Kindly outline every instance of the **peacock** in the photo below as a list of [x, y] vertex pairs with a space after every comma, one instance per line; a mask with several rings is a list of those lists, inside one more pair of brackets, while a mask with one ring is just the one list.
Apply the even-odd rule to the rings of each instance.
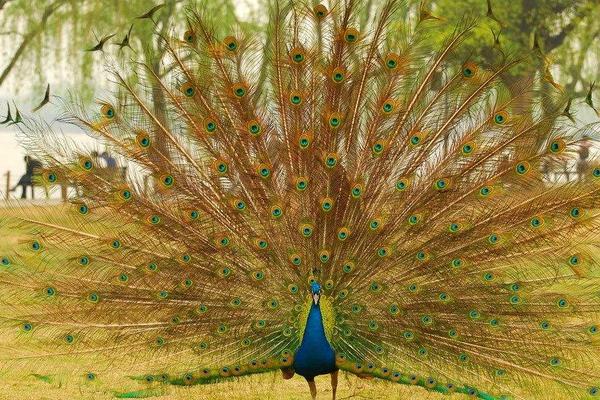
[[[466, 16], [455, 28], [423, 7], [407, 17], [402, 2], [386, 0], [368, 20], [360, 20], [361, 1], [337, 0], [322, 4], [283, 0], [272, 3], [267, 32], [262, 38], [231, 26], [229, 36], [218, 35], [214, 20], [200, 10], [189, 10], [185, 28], [159, 37], [166, 53], [162, 75], [152, 65], [135, 61], [110, 64], [107, 73], [118, 89], [94, 108], [72, 99], [63, 100], [63, 121], [77, 125], [119, 157], [119, 167], [128, 167], [130, 178], [110, 176], [86, 146], [57, 139], [45, 123], [27, 119], [21, 123], [25, 145], [44, 162], [39, 184], [75, 186], [79, 191], [60, 215], [34, 216], [25, 208], [14, 223], [28, 233], [11, 251], [0, 256], [0, 361], [2, 377], [58, 375], [65, 382], [113, 390], [116, 397], [148, 397], [155, 388], [207, 384], [273, 371], [287, 379], [297, 374], [306, 379], [313, 400], [318, 395], [314, 377], [329, 374], [335, 400], [339, 372], [414, 386], [415, 399], [431, 391], [485, 399], [587, 399], [600, 395], [600, 278], [597, 256], [600, 196], [600, 167], [592, 161], [577, 180], [550, 182], [546, 168], [573, 159], [582, 142], [593, 140], [598, 131], [596, 123], [574, 130], [567, 95], [544, 74], [517, 79], [512, 72], [541, 54], [499, 54], [485, 58], [466, 46], [479, 21]], [[143, 389], [127, 393], [117, 390], [133, 380]], [[444, 36], [432, 41], [432, 31]]]

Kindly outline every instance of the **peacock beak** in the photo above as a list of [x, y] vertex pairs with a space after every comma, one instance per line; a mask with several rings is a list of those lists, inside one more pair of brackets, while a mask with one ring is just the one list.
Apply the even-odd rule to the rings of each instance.
[[319, 301], [320, 295], [321, 294], [315, 293], [311, 296], [313, 296], [313, 300], [315, 305], [317, 305]]

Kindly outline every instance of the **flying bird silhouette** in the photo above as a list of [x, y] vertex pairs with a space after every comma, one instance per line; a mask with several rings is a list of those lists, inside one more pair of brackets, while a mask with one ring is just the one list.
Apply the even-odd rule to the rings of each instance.
[[95, 46], [88, 49], [85, 50], [91, 52], [100, 51], [104, 51], [103, 47], [108, 40], [114, 36], [116, 35], [114, 34], [109, 34], [111, 35], [107, 35], [101, 38], [97, 44]]
[[138, 19], [150, 19], [153, 21], [154, 14], [160, 9], [165, 6], [165, 2], [161, 4], [157, 5], [148, 10], [147, 12], [135, 18]]
[[43, 100], [39, 103], [39, 105], [35, 107], [32, 111], [32, 112], [36, 112], [46, 105], [50, 100], [50, 84], [47, 84], [47, 86]]
[[0, 125], [3, 125], [13, 121], [11, 113], [10, 105], [7, 101], [7, 113], [6, 117], [4, 121], [0, 122]]
[[134, 51], [130, 44], [131, 33], [133, 28], [133, 24], [132, 24], [129, 29], [128, 33], [125, 36], [121, 42], [116, 42], [112, 44], [119, 46], [119, 51], [123, 50], [123, 48], [127, 47]]
[[586, 95], [585, 100], [586, 104], [590, 107], [600, 116], [600, 112], [596, 109], [593, 103], [593, 93], [595, 86], [595, 82], [592, 82], [590, 85], [588, 92]]

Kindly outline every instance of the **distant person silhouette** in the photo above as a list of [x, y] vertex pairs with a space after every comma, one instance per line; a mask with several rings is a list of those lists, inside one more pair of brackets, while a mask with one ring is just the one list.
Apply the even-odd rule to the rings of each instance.
[[26, 165], [26, 170], [25, 174], [21, 177], [17, 183], [11, 190], [11, 192], [14, 192], [18, 186], [22, 186], [21, 199], [26, 199], [26, 192], [27, 186], [31, 186], [32, 194], [31, 198], [34, 198], [33, 190], [33, 176], [38, 173], [41, 168], [43, 167], [41, 161], [34, 159], [27, 154], [24, 158]]
[[104, 151], [100, 156], [104, 161], [106, 165], [106, 169], [107, 168], [113, 169], [117, 167], [117, 163], [116, 161], [108, 152]]

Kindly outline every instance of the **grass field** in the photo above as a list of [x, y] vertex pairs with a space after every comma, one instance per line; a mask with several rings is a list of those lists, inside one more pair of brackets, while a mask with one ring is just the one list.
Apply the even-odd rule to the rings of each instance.
[[[270, 373], [261, 375], [238, 378], [234, 380], [208, 385], [189, 387], [157, 386], [151, 398], [163, 399], [226, 400], [244, 399], [249, 400], [268, 399], [279, 400], [310, 399], [308, 387], [302, 376], [295, 376], [292, 380], [284, 381], [279, 373]], [[1, 371], [8, 366], [0, 365], [0, 400], [26, 399], [41, 400], [75, 399], [90, 400], [115, 398], [115, 391], [98, 391], [88, 385], [83, 386], [69, 385], [52, 375], [37, 377], [32, 375], [18, 380], [8, 378]], [[428, 392], [422, 389], [392, 383], [361, 379], [349, 374], [340, 373], [337, 400], [350, 399], [426, 399], [430, 400], [460, 398], [464, 396], [448, 396]], [[0, 255], [6, 254], [25, 237], [24, 232], [6, 227], [16, 212], [12, 208], [0, 208]], [[57, 205], [42, 210], [32, 206], [27, 211], [37, 218], [44, 219], [61, 212], [63, 206]], [[318, 399], [331, 399], [331, 389], [328, 375], [316, 378], [319, 391]], [[128, 390], [137, 390], [134, 383]], [[0, 336], [0, 348], [4, 344]]]

